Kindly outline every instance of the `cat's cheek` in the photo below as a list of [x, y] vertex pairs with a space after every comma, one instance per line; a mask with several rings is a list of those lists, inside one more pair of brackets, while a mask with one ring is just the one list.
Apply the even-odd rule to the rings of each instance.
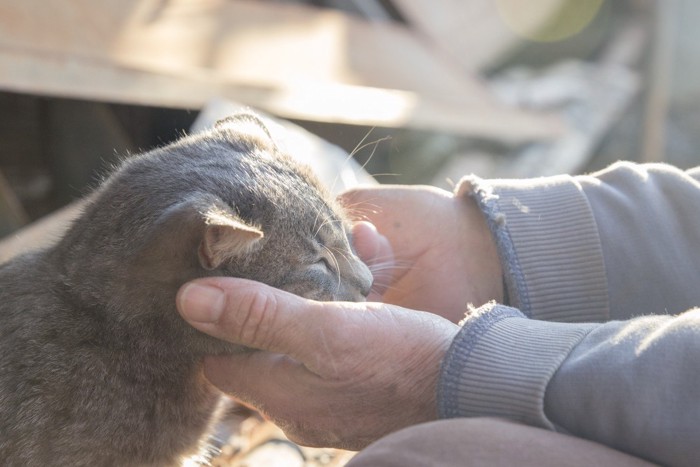
[[286, 276], [284, 284], [278, 287], [288, 292], [311, 300], [322, 301], [327, 301], [334, 300], [334, 293], [339, 289], [337, 277], [332, 276], [323, 266], [316, 264], [312, 264], [303, 270], [292, 276]]
[[322, 292], [317, 285], [307, 281], [298, 281], [285, 284], [279, 288], [285, 291], [301, 297], [313, 300], [322, 300], [321, 293]]

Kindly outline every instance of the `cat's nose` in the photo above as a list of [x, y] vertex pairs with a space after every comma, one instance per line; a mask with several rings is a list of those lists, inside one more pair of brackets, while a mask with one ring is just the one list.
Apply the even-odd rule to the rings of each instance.
[[366, 286], [363, 285], [359, 290], [361, 295], [366, 299], [369, 295], [371, 291], [371, 283], [370, 283]]
[[366, 298], [370, 294], [373, 283], [373, 276], [369, 268], [365, 264], [360, 262], [361, 272], [360, 270], [358, 288], [362, 296]]

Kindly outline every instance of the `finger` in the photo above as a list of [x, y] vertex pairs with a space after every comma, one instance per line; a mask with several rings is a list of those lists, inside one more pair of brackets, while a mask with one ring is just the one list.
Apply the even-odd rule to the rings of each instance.
[[379, 187], [359, 187], [341, 194], [338, 199], [349, 210], [351, 215], [356, 214], [355, 218], [369, 221], [375, 225], [378, 231], [391, 240], [394, 251], [411, 256], [425, 233], [427, 221], [430, 229], [432, 223], [438, 221], [441, 213], [453, 197], [450, 193], [434, 187], [419, 186], [383, 185]]
[[252, 352], [248, 354], [239, 354], [228, 356], [210, 356], [205, 358], [204, 363], [205, 376], [215, 386], [223, 392], [257, 409], [284, 431], [291, 440], [300, 433], [305, 438], [296, 440], [305, 444], [322, 444], [328, 446], [338, 443], [323, 426], [323, 419], [334, 419], [339, 391], [332, 385], [326, 386], [322, 380], [298, 362], [284, 355], [261, 352]]
[[360, 259], [367, 264], [371, 264], [376, 257], [380, 254], [380, 246], [381, 236], [374, 225], [367, 221], [361, 221], [354, 224], [352, 228], [352, 235], [353, 245]]
[[385, 236], [378, 232], [375, 226], [371, 222], [362, 221], [353, 225], [352, 232], [353, 240], [353, 244], [361, 260], [370, 266], [377, 263], [388, 261], [393, 261], [393, 250], [389, 241]]
[[[339, 331], [338, 314], [329, 304], [308, 300], [257, 282], [241, 279], [220, 277], [196, 280], [184, 285], [180, 290], [176, 299], [178, 309], [183, 318], [199, 330], [220, 339], [245, 346], [289, 355], [307, 364], [315, 362], [313, 347], [315, 343], [333, 336]], [[353, 305], [343, 303], [346, 308]]]
[[[263, 405], [273, 408], [279, 406], [284, 406], [288, 400], [297, 396], [297, 388], [309, 372], [302, 364], [285, 355], [259, 351], [254, 351], [246, 353], [223, 356], [209, 356], [204, 359], [204, 367], [205, 375], [210, 382], [225, 393], [234, 396], [244, 402], [257, 407]], [[264, 395], [264, 402], [259, 398]]]
[[373, 276], [372, 296], [367, 298], [371, 300], [377, 300], [384, 292], [393, 281], [393, 274], [395, 270], [395, 260], [392, 247], [388, 239], [377, 231], [374, 225], [366, 221], [362, 221], [355, 224], [352, 231], [353, 244], [361, 260], [367, 264]]

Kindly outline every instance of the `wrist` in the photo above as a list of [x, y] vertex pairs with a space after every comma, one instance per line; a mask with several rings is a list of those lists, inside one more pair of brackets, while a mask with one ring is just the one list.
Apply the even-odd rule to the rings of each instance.
[[440, 379], [438, 385], [438, 408], [440, 418], [494, 416], [518, 420], [532, 425], [550, 429], [554, 426], [544, 413], [544, 396], [550, 380], [572, 349], [597, 325], [585, 324], [557, 323], [528, 319], [516, 309], [492, 304], [473, 311], [463, 323], [463, 327], [454, 339], [442, 362]]
[[503, 274], [496, 242], [489, 228], [487, 221], [476, 200], [470, 196], [457, 193], [454, 197], [460, 221], [459, 236], [461, 243], [460, 253], [467, 270], [473, 272], [469, 276], [471, 280], [470, 286], [474, 288], [472, 296], [474, 297], [472, 304], [476, 306], [480, 306], [490, 301], [495, 301], [502, 304], [504, 300], [504, 283]]
[[[496, 243], [507, 287], [510, 304], [532, 318], [551, 321], [578, 322], [605, 321], [609, 316], [605, 270], [596, 223], [587, 200], [575, 179], [569, 176], [560, 176], [521, 180], [482, 180], [473, 175], [462, 179], [456, 191], [457, 196], [468, 197], [476, 201]], [[553, 289], [561, 293], [552, 294]]]

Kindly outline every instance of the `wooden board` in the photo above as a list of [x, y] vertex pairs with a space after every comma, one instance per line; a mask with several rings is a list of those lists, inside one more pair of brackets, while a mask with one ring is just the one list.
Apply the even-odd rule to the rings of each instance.
[[55, 243], [65, 232], [73, 219], [79, 215], [83, 208], [85, 200], [79, 200], [34, 222], [6, 237], [0, 240], [0, 264], [12, 258], [21, 254], [35, 249], [49, 246]]
[[317, 121], [398, 127], [405, 126], [517, 141], [557, 137], [563, 131], [558, 119], [511, 109], [497, 103], [476, 77], [466, 75], [441, 60], [434, 52], [404, 28], [352, 19], [341, 13], [285, 4], [248, 1], [212, 0], [104, 0], [96, 3], [90, 0], [0, 0], [0, 88], [13, 91], [182, 108], [200, 108], [212, 97], [227, 97], [280, 116]]

